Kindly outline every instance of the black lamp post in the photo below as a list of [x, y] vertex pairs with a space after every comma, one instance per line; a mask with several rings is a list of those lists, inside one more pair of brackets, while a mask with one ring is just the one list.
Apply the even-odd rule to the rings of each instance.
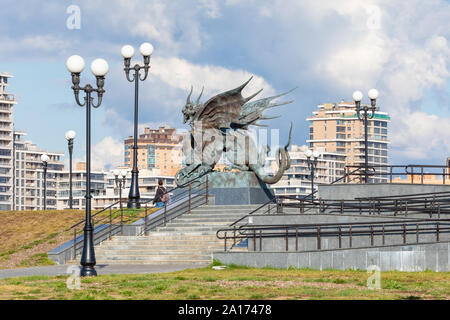
[[126, 179], [127, 170], [120, 170], [116, 169], [115, 171], [114, 169], [115, 182], [116, 188], [120, 189], [119, 190], [119, 193], [120, 207], [122, 210], [122, 201], [121, 203], [122, 197], [122, 189], [125, 189]]
[[68, 142], [69, 156], [69, 208], [73, 210], [73, 204], [72, 185], [72, 161], [73, 145], [73, 141], [76, 136], [76, 132], [72, 130], [68, 130], [70, 131], [66, 132], [65, 136]]
[[[136, 63], [132, 68], [131, 65], [131, 59], [134, 54], [134, 49], [131, 45], [126, 45], [121, 49], [121, 53], [124, 58], [125, 72], [127, 80], [135, 83], [135, 95], [134, 118], [134, 132], [133, 155], [133, 164], [131, 182], [127, 206], [129, 208], [140, 208], [140, 195], [138, 181], [138, 177], [139, 173], [138, 169], [137, 160], [138, 144], [137, 146], [138, 132], [138, 88], [139, 80], [143, 81], [147, 78], [150, 67], [150, 57], [153, 52], [153, 46], [149, 43], [143, 43], [140, 47], [140, 52], [143, 56], [144, 60], [144, 65], [142, 66]], [[140, 69], [144, 69], [144, 74], [141, 79]], [[134, 74], [132, 78], [130, 76], [130, 71], [134, 70]]]
[[319, 154], [316, 150], [312, 151], [313, 150], [308, 149], [305, 154], [306, 154], [307, 160], [308, 169], [311, 171], [311, 195], [313, 201], [314, 199], [314, 181], [315, 171], [317, 168]]
[[365, 156], [364, 169], [365, 183], [368, 183], [368, 178], [369, 174], [368, 169], [368, 120], [373, 118], [375, 114], [376, 108], [376, 100], [379, 94], [376, 89], [371, 89], [368, 93], [371, 102], [371, 106], [365, 105], [361, 106], [361, 101], [364, 95], [359, 91], [355, 91], [353, 94], [353, 98], [355, 102], [356, 110], [358, 118], [363, 121], [364, 127], [364, 140]]
[[41, 159], [43, 167], [43, 194], [43, 209], [46, 210], [46, 191], [47, 185], [46, 181], [47, 175], [47, 167], [49, 159], [49, 158], [47, 154], [43, 154], [41, 157]]
[[[86, 106], [86, 196], [85, 194], [86, 201], [85, 205], [86, 215], [84, 230], [83, 248], [81, 262], [82, 268], [80, 274], [82, 276], [96, 276], [97, 274], [94, 267], [96, 263], [95, 256], [93, 238], [93, 229], [91, 221], [91, 200], [90, 179], [91, 137], [91, 104], [94, 108], [98, 108], [101, 104], [104, 91], [104, 77], [107, 73], [109, 69], [107, 62], [102, 59], [97, 59], [92, 62], [91, 67], [91, 71], [96, 77], [97, 89], [94, 89], [89, 83], [84, 87], [79, 87], [80, 79], [80, 74], [83, 70], [85, 66], [83, 58], [77, 55], [69, 57], [66, 63], [67, 69], [71, 72], [73, 85], [72, 88], [74, 92], [76, 103], [80, 106]], [[86, 95], [82, 104], [79, 99], [79, 90], [84, 91]], [[98, 99], [97, 104], [93, 103], [94, 98], [90, 97], [93, 92], [97, 92]]]

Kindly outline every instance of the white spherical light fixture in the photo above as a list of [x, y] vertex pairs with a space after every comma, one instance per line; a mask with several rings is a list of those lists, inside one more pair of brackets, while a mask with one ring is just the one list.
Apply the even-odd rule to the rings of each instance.
[[73, 140], [76, 136], [76, 132], [72, 130], [70, 130], [66, 132], [65, 136], [67, 140]]
[[140, 53], [144, 56], [151, 56], [153, 52], [154, 48], [153, 47], [150, 43], [146, 42], [144, 43], [142, 43], [139, 49]]
[[370, 89], [368, 92], [368, 97], [372, 100], [376, 100], [378, 98], [379, 94], [378, 90], [376, 89]]
[[360, 102], [362, 100], [363, 96], [362, 92], [360, 91], [355, 91], [352, 96], [354, 101], [356, 102]]
[[41, 157], [41, 161], [44, 162], [48, 162], [49, 160], [49, 156], [47, 154], [43, 154]]
[[123, 169], [122, 171], [121, 169], [121, 175], [122, 177], [126, 177], [127, 173], [127, 170]]
[[130, 45], [126, 45], [122, 47], [121, 52], [121, 53], [124, 58], [129, 58], [133, 57], [135, 52], [134, 48]]
[[312, 154], [312, 155], [314, 158], [318, 158], [320, 155], [320, 153], [316, 150], [314, 150]]
[[100, 59], [95, 59], [91, 64], [91, 72], [96, 76], [104, 76], [108, 73], [109, 69], [108, 63], [103, 59], [99, 58]]
[[313, 155], [313, 151], [309, 149], [305, 152], [305, 154], [308, 158], [312, 156]]
[[115, 169], [114, 171], [113, 169], [113, 173], [115, 176], [119, 176], [120, 172], [120, 170], [119, 169]]
[[72, 56], [68, 58], [66, 62], [66, 66], [69, 72], [74, 73], [80, 73], [84, 70], [85, 66], [85, 64], [84, 60], [81, 56], [77, 55], [72, 55]]

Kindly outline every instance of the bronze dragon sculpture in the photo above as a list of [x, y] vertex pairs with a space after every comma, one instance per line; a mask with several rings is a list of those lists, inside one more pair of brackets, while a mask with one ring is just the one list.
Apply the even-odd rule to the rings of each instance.
[[292, 131], [292, 121], [287, 144], [283, 147], [278, 148], [275, 154], [278, 166], [277, 172], [273, 175], [269, 175], [264, 172], [265, 157], [270, 147], [265, 147], [263, 152], [259, 152], [255, 143], [248, 134], [249, 125], [266, 126], [257, 122], [261, 120], [272, 119], [276, 117], [264, 117], [263, 113], [266, 109], [290, 103], [293, 101], [278, 103], [271, 101], [288, 93], [292, 90], [279, 95], [261, 99], [251, 102], [250, 100], [260, 93], [262, 89], [247, 98], [243, 97], [241, 93], [245, 86], [251, 81], [252, 77], [247, 81], [235, 89], [216, 95], [201, 105], [200, 100], [204, 89], [194, 103], [190, 100], [193, 88], [188, 95], [186, 103], [182, 110], [184, 117], [184, 123], [189, 123], [191, 127], [190, 139], [185, 139], [184, 150], [190, 150], [184, 153], [186, 166], [176, 173], [175, 179], [178, 186], [184, 185], [205, 174], [212, 171], [224, 152], [227, 160], [231, 165], [228, 169], [238, 169], [242, 171], [253, 171], [260, 180], [268, 184], [273, 184], [279, 181], [284, 173], [290, 166], [288, 147], [290, 143]]

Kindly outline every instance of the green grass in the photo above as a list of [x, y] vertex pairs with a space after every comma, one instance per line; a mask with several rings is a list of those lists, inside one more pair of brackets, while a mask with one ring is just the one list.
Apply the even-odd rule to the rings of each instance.
[[32, 256], [21, 261], [22, 262], [18, 265], [21, 267], [25, 267], [40, 266], [54, 265], [55, 263], [51, 260], [48, 257], [47, 253], [40, 253], [38, 254], [32, 255]]
[[154, 300], [175, 299], [205, 299], [222, 300], [236, 299], [240, 300], [263, 299], [393, 299], [450, 299], [450, 273], [422, 272], [418, 273], [396, 272], [381, 272], [381, 290], [370, 290], [365, 286], [369, 274], [363, 271], [344, 271], [328, 270], [324, 271], [296, 269], [245, 268], [234, 266], [221, 270], [213, 270], [212, 265], [208, 267], [168, 273], [136, 275], [106, 275], [81, 279], [81, 290], [69, 290], [66, 285], [67, 276], [48, 277], [40, 276], [5, 279], [0, 280], [0, 299], [48, 299], [91, 300], [130, 299], [135, 300], [150, 299]]

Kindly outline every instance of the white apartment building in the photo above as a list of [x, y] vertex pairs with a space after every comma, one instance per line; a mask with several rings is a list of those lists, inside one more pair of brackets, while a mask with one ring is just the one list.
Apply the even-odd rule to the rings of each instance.
[[[92, 196], [91, 205], [93, 209], [101, 209], [109, 206], [116, 202], [120, 199], [120, 193], [118, 188], [115, 183], [115, 177], [113, 173], [108, 171], [91, 171], [91, 194]], [[157, 170], [151, 170], [141, 169], [139, 172], [139, 185], [141, 201], [153, 200], [159, 180], [163, 180], [163, 183], [168, 191], [176, 186], [174, 177], [160, 175]], [[85, 170], [74, 170], [72, 173], [72, 187], [73, 209], [84, 209], [85, 206], [86, 182]], [[57, 210], [65, 209], [69, 208], [69, 171], [63, 171], [58, 173], [57, 190]], [[129, 190], [131, 183], [131, 170], [128, 169], [125, 186], [122, 190], [122, 199], [125, 200], [128, 198]]]
[[[308, 195], [312, 193], [311, 184], [311, 171], [308, 169], [307, 158], [305, 154], [308, 149], [306, 145], [300, 146], [296, 145], [292, 145], [289, 151], [291, 166], [283, 175], [280, 181], [272, 185], [268, 186], [274, 190], [275, 196], [284, 195], [289, 196]], [[327, 152], [322, 148], [316, 148], [320, 155], [317, 162], [317, 168], [315, 171], [314, 183], [315, 187], [320, 184], [328, 184], [344, 176], [345, 172], [345, 160], [346, 156], [340, 153], [332, 152]], [[274, 159], [268, 159], [273, 163]]]
[[60, 152], [53, 152], [45, 151], [40, 149], [29, 141], [25, 141], [21, 138], [27, 134], [22, 131], [14, 131], [13, 180], [13, 192], [12, 199], [16, 199], [12, 206], [12, 210], [43, 210], [44, 206], [44, 178], [43, 165], [41, 158], [43, 154], [47, 154], [49, 158], [47, 166], [46, 193], [46, 210], [57, 210], [57, 179], [59, 174], [64, 168], [61, 158], [65, 154]]
[[14, 106], [17, 102], [14, 96], [7, 93], [6, 87], [8, 86], [8, 79], [12, 77], [12, 75], [4, 72], [0, 72], [0, 210], [11, 210], [12, 208], [13, 181], [12, 160], [13, 136], [13, 118]]

